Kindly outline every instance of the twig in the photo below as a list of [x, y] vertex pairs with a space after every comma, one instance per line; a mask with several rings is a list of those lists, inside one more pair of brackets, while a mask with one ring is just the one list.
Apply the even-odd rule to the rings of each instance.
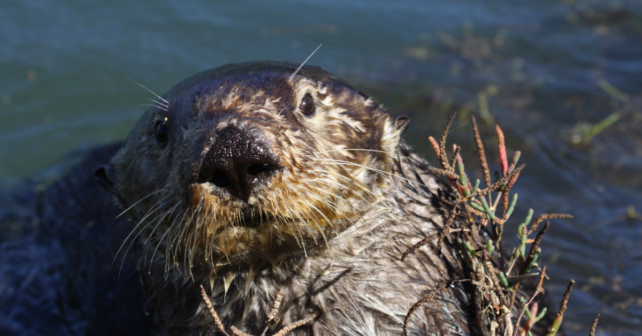
[[275, 301], [266, 321], [265, 324], [266, 325], [261, 334], [261, 336], [265, 336], [270, 327], [271, 327], [280, 322], [280, 318], [277, 316], [279, 308], [283, 298], [284, 294], [282, 290], [280, 290], [277, 295], [275, 299]]
[[425, 303], [431, 300], [439, 291], [448, 288], [448, 281], [440, 285], [435, 289], [423, 297], [412, 306], [408, 312], [404, 320], [403, 331], [404, 335], [407, 336], [408, 334], [408, 324], [411, 317], [418, 308]]
[[454, 172], [457, 164], [457, 158], [460, 152], [461, 148], [461, 147], [454, 144], [453, 147], [453, 155], [450, 162], [451, 170], [453, 172]]
[[453, 209], [444, 226], [442, 230], [439, 235], [437, 246], [438, 251], [441, 251], [442, 244], [444, 239], [450, 232], [450, 227], [454, 221], [455, 217], [459, 214], [455, 209]]
[[[204, 302], [211, 315], [214, 320], [217, 327], [224, 335], [229, 336], [229, 335], [225, 330], [206, 293], [202, 285], [201, 286], [201, 294]], [[275, 316], [277, 314], [284, 295], [283, 291], [279, 291], [276, 298], [269, 316], [266, 322], [266, 327], [262, 334], [265, 335], [269, 327], [272, 322], [277, 323], [279, 318]], [[312, 314], [306, 318], [290, 324], [286, 326], [273, 335], [275, 336], [283, 336], [300, 326], [310, 322], [316, 318], [317, 314]], [[233, 325], [229, 328], [234, 336], [253, 336], [240, 330]]]
[[560, 308], [560, 312], [557, 315], [551, 327], [547, 336], [554, 336], [559, 329], [563, 320], [563, 315], [567, 307], [567, 303], [569, 299], [571, 292], [575, 282], [574, 280], [571, 280], [563, 297]]
[[235, 327], [236, 326], [231, 326], [230, 328], [234, 336], [253, 336], [240, 330]]
[[415, 252], [418, 249], [424, 245], [435, 239], [439, 234], [440, 233], [435, 233], [423, 239], [408, 249], [402, 254], [401, 261], [403, 262], [406, 257], [410, 254]]
[[[546, 266], [544, 266], [540, 275], [540, 278], [537, 286], [535, 291], [531, 297], [524, 305], [516, 322], [513, 336], [517, 336], [518, 331], [519, 329], [519, 325], [523, 316], [525, 312], [525, 311], [532, 302], [536, 297], [539, 293], [544, 293], [543, 287], [542, 289], [543, 280], [545, 276]], [[517, 290], [514, 291], [517, 292]]]
[[519, 273], [519, 275], [523, 275], [525, 271], [533, 260], [534, 257], [536, 253], [540, 243], [545, 233], [546, 233], [550, 226], [550, 221], [547, 221], [543, 228], [538, 234], [532, 244], [530, 249], [529, 254], [524, 263]]
[[475, 209], [470, 206], [469, 204], [465, 203], [464, 202], [465, 208], [466, 210], [471, 213], [475, 215], [476, 216], [481, 218], [485, 216], [485, 213], [481, 211]]
[[477, 196], [481, 197], [486, 195], [493, 191], [498, 190], [502, 185], [508, 181], [514, 176], [520, 173], [522, 169], [527, 165], [523, 164], [522, 165], [518, 167], [509, 174], [504, 176], [504, 177], [497, 181], [489, 187], [485, 189], [478, 191]]
[[494, 288], [500, 298], [501, 302], [502, 305], [506, 305], [507, 301], [503, 291], [500, 279], [498, 277], [495, 269], [490, 261], [486, 261], [485, 265], [487, 269], [487, 272], [494, 285]]
[[[538, 246], [543, 236], [546, 232], [551, 224], [548, 221], [544, 228], [538, 234], [532, 245], [530, 251], [529, 249], [529, 254], [518, 274], [519, 275], [523, 275], [528, 268], [532, 261], [537, 251]], [[512, 310], [516, 296], [517, 290], [519, 287], [519, 283], [515, 285], [514, 290], [512, 295], [509, 309]], [[509, 269], [510, 272], [510, 269], [512, 266]]]
[[561, 303], [560, 310], [558, 314], [560, 315], [564, 315], [563, 314], [567, 308], [567, 303], [569, 299], [572, 289], [575, 283], [574, 279], [573, 281], [572, 279], [567, 287], [567, 289], [565, 292]]
[[[279, 308], [281, 304], [282, 300], [284, 296], [284, 292], [282, 291], [283, 290], [279, 291], [277, 295], [271, 311], [266, 322], [266, 326], [272, 324], [272, 321], [277, 320], [278, 320], [277, 313], [278, 315]], [[275, 322], [278, 323], [278, 321]]]
[[301, 326], [310, 322], [316, 318], [317, 314], [312, 314], [306, 318], [295, 322], [291, 324], [286, 326], [279, 331], [275, 334], [272, 336], [283, 336], [289, 332], [300, 326]]
[[573, 216], [568, 214], [544, 214], [539, 217], [536, 220], [533, 225], [528, 232], [528, 236], [532, 233], [537, 230], [539, 224], [543, 221], [549, 219], [555, 219], [562, 218], [569, 219], [573, 218]]
[[[538, 302], [533, 302], [530, 308], [524, 311], [530, 311], [531, 316], [530, 317], [524, 324], [520, 333], [520, 336], [527, 336], [530, 332], [534, 325], [537, 321], [537, 314], [539, 307]], [[542, 311], [546, 312], [545, 310]]]
[[595, 334], [596, 329], [598, 322], [600, 318], [600, 313], [598, 313], [595, 317], [592, 324], [589, 334], [589, 336], [594, 336]]
[[217, 327], [224, 335], [229, 336], [226, 332], [224, 327], [219, 317], [214, 309], [211, 304], [211, 302], [204, 289], [202, 285], [200, 285], [201, 292], [202, 298], [207, 308]]
[[459, 175], [451, 171], [446, 170], [433, 167], [427, 167], [427, 169], [428, 171], [438, 175], [443, 175], [449, 178], [454, 180], [458, 180], [459, 179]]
[[451, 172], [453, 168], [449, 165], [448, 159], [446, 153], [446, 147], [445, 149], [446, 140], [448, 133], [450, 127], [455, 118], [457, 113], [455, 112], [449, 119], [440, 138], [439, 147], [440, 150], [439, 155], [440, 161], [444, 169], [451, 170]]
[[483, 173], [485, 182], [487, 187], [491, 185], [491, 181], [490, 174], [486, 159], [485, 152], [478, 129], [474, 115], [470, 118], [472, 119], [473, 129], [476, 144], [479, 156], [480, 163]]
[[509, 194], [510, 190], [518, 178], [519, 177], [519, 173], [517, 173], [510, 179], [504, 188], [503, 193], [503, 197], [502, 210], [503, 208], [502, 218], [507, 221], [506, 215], [508, 211], [509, 205]]

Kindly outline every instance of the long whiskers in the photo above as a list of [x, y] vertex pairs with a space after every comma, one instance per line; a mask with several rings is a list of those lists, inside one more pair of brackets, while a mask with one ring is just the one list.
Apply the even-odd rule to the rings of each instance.
[[405, 181], [412, 184], [416, 184], [423, 187], [429, 188], [428, 186], [422, 183], [406, 178], [400, 176], [390, 172], [360, 164], [353, 162], [343, 160], [331, 159], [312, 159], [318, 161], [325, 161], [331, 164], [335, 164], [347, 166], [354, 166], [366, 169], [371, 171], [389, 176], [393, 178], [397, 178]]
[[175, 210], [182, 202], [183, 201], [179, 201], [177, 204], [168, 211], [166, 211], [164, 215], [157, 222], [153, 229], [149, 235], [149, 239], [145, 242], [146, 247], [145, 254], [145, 259], [151, 242], [151, 239], [153, 239], [156, 229], [161, 225], [167, 216], [171, 216]]
[[[336, 194], [323, 189], [324, 188], [317, 188], [316, 191], [324, 193], [329, 196], [333, 197], [337, 197], [345, 200], [347, 204], [351, 207], [352, 212], [358, 216], [359, 218], [363, 220], [363, 218], [360, 213], [360, 212], [355, 209], [352, 203], [347, 199], [346, 199], [341, 195]], [[339, 212], [337, 204], [327, 200], [326, 204], [335, 215], [340, 216], [349, 221], [353, 225], [355, 225], [351, 218], [344, 214]]]
[[130, 81], [138, 85], [154, 95], [161, 100], [166, 104], [169, 105], [169, 102], [154, 92], [143, 85], [129, 78], [126, 78]]
[[[124, 246], [131, 236], [138, 228], [149, 215], [158, 209], [162, 206], [161, 202], [166, 198], [169, 196], [169, 195], [163, 198], [155, 203], [150, 209], [147, 213], [137, 224], [123, 241], [123, 242], [119, 248], [116, 253], [113, 261], [112, 262], [112, 266], [116, 259], [116, 258]], [[127, 252], [125, 252], [125, 257], [127, 253]], [[130, 249], [128, 247], [127, 251]], [[131, 242], [130, 245], [131, 247]]]
[[116, 218], [118, 218], [124, 214], [142, 201], [147, 198], [153, 195], [165, 190], [166, 189], [160, 189], [156, 191], [151, 193], [144, 197], [139, 200], [115, 217]]
[[[324, 158], [312, 159], [320, 163], [306, 173], [306, 178], [295, 183], [285, 183], [283, 187], [277, 188], [267, 197], [260, 198], [262, 211], [268, 211], [270, 220], [260, 216], [261, 243], [273, 239], [289, 239], [290, 244], [297, 244], [306, 256], [311, 245], [316, 246], [322, 245], [321, 238], [331, 254], [333, 232], [338, 232], [371, 220], [371, 210], [381, 211], [386, 206], [374, 185], [367, 181], [362, 181], [358, 174], [363, 174], [363, 169], [384, 175], [402, 179], [413, 183], [417, 182], [395, 175], [385, 170], [349, 161], [328, 158]], [[154, 263], [155, 259], [163, 258], [166, 278], [171, 270], [176, 269], [176, 276], [193, 277], [192, 270], [197, 260], [202, 260], [213, 267], [225, 258], [231, 259], [236, 248], [253, 249], [269, 258], [271, 249], [264, 250], [252, 240], [248, 243], [238, 239], [252, 231], [237, 230], [225, 231], [243, 224], [243, 217], [239, 209], [222, 207], [209, 197], [202, 196], [198, 190], [194, 190], [194, 200], [189, 200], [187, 207], [185, 201], [168, 204], [167, 196], [159, 199], [149, 210], [124, 241], [119, 252], [126, 248], [125, 256], [133, 244], [125, 245], [128, 240], [138, 240], [142, 233], [146, 234], [144, 260], [149, 263], [149, 273], [157, 264], [159, 273], [163, 264]], [[129, 210], [144, 200], [141, 199], [125, 211]], [[363, 150], [365, 152], [384, 153], [376, 150]], [[149, 197], [162, 191], [158, 190], [144, 197]], [[178, 211], [182, 205], [186, 209]], [[333, 150], [317, 152], [328, 153]], [[149, 253], [152, 248], [151, 260]], [[159, 214], [159, 209], [165, 209]], [[361, 149], [348, 149], [356, 151]], [[156, 258], [158, 252], [161, 256]]]
[[[155, 203], [146, 214], [132, 230], [128, 236], [125, 239], [119, 248], [115, 255], [116, 258], [128, 240], [131, 236], [139, 227], [145, 220], [148, 217], [163, 206], [163, 201], [170, 195], [167, 195]], [[133, 244], [136, 238], [143, 230], [141, 229], [137, 235], [132, 239], [129, 245], [125, 251], [119, 272], [118, 276], [120, 277], [120, 273], [121, 273], [124, 262], [129, 250]], [[112, 266], [114, 261], [116, 260], [112, 261]]]
[[169, 108], [169, 105], [160, 101], [149, 98], [146, 98], [150, 101], [154, 104], [155, 104], [162, 107], [166, 110]]
[[334, 152], [349, 151], [357, 151], [372, 152], [386, 154], [391, 154], [385, 151], [372, 149], [352, 148], [344, 148], [342, 149], [331, 150], [323, 151], [318, 151], [313, 154], [317, 155], [315, 154], [328, 153]]
[[[159, 240], [154, 251], [150, 260], [150, 266], [149, 270], [151, 273], [151, 267], [153, 264], [153, 260], [163, 240], [167, 235], [170, 231], [171, 230], [166, 230], [166, 231], [163, 235]], [[168, 264], [167, 253], [165, 256], [165, 272], [169, 271], [168, 270]], [[171, 227], [175, 226], [176, 220], [180, 217], [176, 217], [170, 226]], [[182, 217], [184, 219], [188, 211], [188, 209], [186, 209]]]
[[[320, 169], [316, 168], [315, 171], [328, 173], [334, 177], [340, 178], [345, 180], [351, 184], [348, 185], [338, 181], [332, 181], [341, 187], [345, 189], [352, 189], [351, 187], [359, 188], [359, 189], [367, 194], [372, 197], [378, 197], [362, 183], [355, 181], [355, 179], [341, 174], [337, 172], [329, 170]], [[358, 194], [356, 195], [361, 198], [365, 202], [369, 202], [362, 196]]]
[[166, 112], [168, 111], [167, 108], [165, 108], [155, 104], [150, 104], [146, 103], [144, 104], [140, 104], [137, 106], [151, 106], [157, 108]]

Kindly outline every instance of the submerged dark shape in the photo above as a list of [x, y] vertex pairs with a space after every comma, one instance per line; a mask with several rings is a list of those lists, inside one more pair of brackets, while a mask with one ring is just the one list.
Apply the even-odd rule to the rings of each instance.
[[[228, 65], [200, 73], [176, 85], [140, 118], [117, 153], [107, 162], [108, 149], [101, 149], [91, 155], [102, 155], [104, 166], [96, 170], [95, 179], [115, 196], [130, 221], [115, 218], [114, 205], [86, 179], [88, 171], [63, 177], [58, 185], [70, 186], [59, 190], [49, 187], [61, 201], [73, 196], [88, 204], [77, 207], [61, 204], [43, 218], [70, 218], [70, 223], [78, 223], [66, 255], [56, 261], [85, 255], [73, 253], [85, 246], [83, 232], [97, 227], [107, 235], [94, 243], [113, 257], [125, 236], [124, 232], [133, 232], [124, 245], [135, 244], [131, 251], [143, 288], [147, 310], [133, 303], [125, 311], [134, 311], [124, 320], [139, 328], [146, 310], [152, 334], [187, 335], [214, 334], [216, 329], [201, 299], [199, 285], [203, 286], [226, 328], [232, 326], [250, 334], [259, 334], [270, 311], [270, 304], [281, 290], [284, 294], [279, 318], [283, 326], [316, 313], [316, 320], [292, 332], [301, 335], [399, 335], [409, 307], [435, 288], [443, 273], [450, 279], [466, 279], [470, 274], [453, 239], [447, 237], [440, 252], [428, 245], [401, 262], [402, 252], [419, 239], [440, 231], [450, 211], [445, 201], [453, 201], [447, 187], [428, 171], [429, 164], [412, 151], [401, 139], [409, 118], [392, 115], [366, 95], [318, 67], [305, 66], [290, 80], [297, 66], [271, 61]], [[475, 286], [459, 282], [419, 308], [413, 316], [409, 334], [429, 335], [478, 334], [480, 309], [473, 299]], [[126, 282], [134, 278], [128, 258], [123, 259], [125, 280], [109, 281], [107, 285], [133, 292], [126, 298], [140, 303], [139, 284]], [[73, 326], [86, 331], [97, 326], [91, 293], [78, 299], [84, 306], [78, 311], [84, 322]], [[64, 239], [66, 230], [43, 230], [39, 239], [45, 243], [31, 242], [24, 244], [57, 251], [48, 241]], [[76, 277], [62, 265], [53, 272], [62, 279], [54, 288], [70, 287]], [[104, 267], [108, 280], [117, 273], [110, 264], [96, 258], [94, 267]], [[66, 303], [71, 295], [63, 292], [55, 299]], [[120, 304], [112, 297], [99, 304]], [[87, 169], [88, 162], [74, 169]]]
[[120, 145], [112, 145], [94, 149], [84, 154], [85, 158], [59, 180], [41, 191], [35, 182], [26, 181], [1, 194], [0, 229], [9, 230], [13, 227], [37, 227], [39, 232], [21, 232], [19, 237], [7, 237], [0, 245], [0, 335], [140, 335], [146, 333], [145, 312], [145, 299], [132, 255], [123, 259], [124, 253], [116, 254], [122, 242], [131, 231], [131, 226], [125, 218], [114, 219], [122, 211], [113, 201], [113, 197], [93, 181], [93, 171], [116, 153]]

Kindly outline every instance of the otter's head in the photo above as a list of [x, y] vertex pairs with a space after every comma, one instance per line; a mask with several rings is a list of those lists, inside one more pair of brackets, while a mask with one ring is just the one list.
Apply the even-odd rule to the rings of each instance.
[[138, 120], [119, 152], [107, 165], [95, 173], [100, 183], [114, 193], [139, 232], [138, 239], [169, 264], [181, 264], [186, 268], [255, 262], [263, 259], [275, 264], [288, 255], [308, 253], [313, 249], [325, 248], [327, 242], [349, 226], [358, 224], [359, 219], [380, 196], [379, 192], [391, 170], [394, 157], [408, 119], [403, 116], [393, 117], [372, 100], [340, 79], [317, 67], [305, 66], [291, 78], [296, 66], [271, 61], [228, 65], [199, 74], [185, 80], [173, 88]]

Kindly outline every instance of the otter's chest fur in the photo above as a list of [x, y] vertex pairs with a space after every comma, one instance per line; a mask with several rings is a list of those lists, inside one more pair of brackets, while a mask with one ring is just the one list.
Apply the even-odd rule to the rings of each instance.
[[[285, 293], [279, 313], [281, 323], [271, 328], [276, 331], [283, 326], [317, 313], [317, 321], [294, 331], [296, 335], [398, 335], [402, 333], [403, 322], [409, 308], [420, 298], [436, 287], [441, 278], [438, 268], [455, 278], [462, 278], [461, 258], [448, 242], [443, 248], [444, 256], [437, 255], [433, 248], [425, 247], [401, 263], [400, 256], [407, 247], [418, 240], [439, 230], [447, 214], [438, 201], [444, 194], [441, 183], [425, 171], [427, 163], [403, 145], [397, 158], [397, 165], [385, 189], [379, 190], [381, 198], [358, 222], [324, 244], [293, 256], [276, 266], [268, 264], [231, 268], [223, 266], [219, 270], [205, 269], [193, 271], [194, 279], [185, 279], [179, 271], [166, 273], [160, 268], [142, 272], [158, 332], [179, 335], [200, 335], [214, 333], [216, 328], [200, 296], [198, 285], [204, 284], [215, 309], [226, 327], [233, 326], [252, 335], [258, 335], [263, 329], [273, 301], [280, 290]], [[422, 308], [412, 321], [409, 333], [419, 335], [470, 335], [470, 299], [463, 287], [458, 287], [454, 290], [443, 292]]]

